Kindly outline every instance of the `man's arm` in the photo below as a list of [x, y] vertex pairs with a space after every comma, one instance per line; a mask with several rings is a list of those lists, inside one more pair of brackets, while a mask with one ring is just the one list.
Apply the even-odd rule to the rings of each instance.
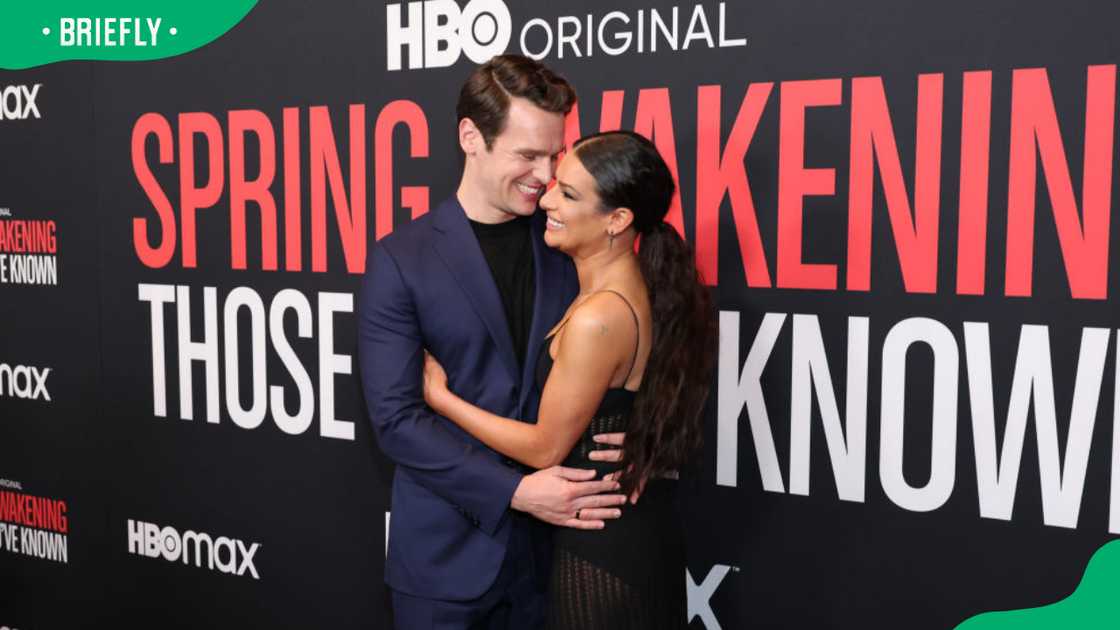
[[382, 246], [375, 246], [370, 253], [370, 265], [364, 277], [359, 307], [359, 355], [363, 388], [371, 420], [381, 450], [426, 488], [456, 506], [482, 530], [493, 535], [510, 505], [556, 524], [561, 511], [603, 507], [608, 499], [586, 496], [615, 488], [613, 481], [573, 481], [551, 469], [525, 477], [502, 464], [448, 429], [446, 421], [431, 411], [423, 401], [422, 379], [423, 349], [415, 306], [394, 259]]

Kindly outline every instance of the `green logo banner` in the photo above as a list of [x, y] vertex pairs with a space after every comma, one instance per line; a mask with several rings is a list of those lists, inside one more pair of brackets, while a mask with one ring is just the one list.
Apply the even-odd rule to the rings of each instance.
[[1081, 583], [1071, 595], [1065, 599], [1046, 606], [1022, 610], [986, 613], [976, 616], [957, 626], [956, 630], [1102, 630], [1120, 628], [1120, 598], [1116, 592], [1120, 582], [1120, 541], [1113, 541], [1100, 548], [1090, 560]]
[[68, 60], [140, 61], [165, 58], [189, 52], [208, 44], [234, 27], [256, 5], [256, 0], [102, 0], [42, 0], [35, 2], [9, 3], [0, 22], [0, 69], [17, 70]]

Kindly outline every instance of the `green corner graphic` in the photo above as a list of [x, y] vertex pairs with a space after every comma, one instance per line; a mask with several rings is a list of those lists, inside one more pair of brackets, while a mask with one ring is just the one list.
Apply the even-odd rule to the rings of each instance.
[[21, 2], [5, 7], [0, 23], [0, 69], [18, 70], [66, 60], [143, 61], [170, 57], [195, 50], [213, 41], [233, 28], [256, 5], [256, 0], [100, 0], [41, 0], [37, 2]]
[[1120, 627], [1120, 598], [1117, 591], [1120, 580], [1120, 539], [1108, 543], [1095, 552], [1088, 564], [1081, 582], [1072, 594], [1064, 600], [1042, 607], [1020, 610], [984, 613], [971, 618], [957, 626], [956, 630], [1078, 630], [1114, 629]]

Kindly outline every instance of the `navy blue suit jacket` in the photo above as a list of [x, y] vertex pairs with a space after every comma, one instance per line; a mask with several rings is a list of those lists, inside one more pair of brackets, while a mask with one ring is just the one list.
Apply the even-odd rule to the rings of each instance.
[[523, 475], [512, 463], [427, 407], [422, 397], [423, 350], [429, 350], [447, 370], [450, 389], [469, 402], [506, 417], [535, 421], [540, 394], [534, 383], [534, 369], [543, 339], [579, 291], [574, 267], [567, 256], [543, 244], [544, 216], [539, 211], [533, 218], [531, 231], [535, 269], [534, 312], [524, 367], [519, 366], [498, 290], [462, 206], [453, 198], [378, 242], [371, 250], [359, 300], [359, 353], [363, 390], [380, 449], [395, 463], [386, 581], [394, 589], [416, 596], [449, 600], [475, 599], [492, 586], [504, 557], [511, 529], [527, 520], [510, 518], [510, 500]]

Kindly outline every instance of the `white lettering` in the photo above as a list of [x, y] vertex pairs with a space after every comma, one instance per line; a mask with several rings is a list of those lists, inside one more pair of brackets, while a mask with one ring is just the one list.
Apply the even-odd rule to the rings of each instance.
[[720, 630], [721, 626], [718, 621], [711, 606], [711, 599], [718, 587], [731, 571], [731, 566], [716, 564], [698, 586], [690, 573], [686, 568], [687, 600], [687, 619], [689, 623], [698, 616], [707, 630]]
[[[232, 422], [245, 429], [254, 429], [263, 422], [267, 409], [267, 389], [266, 378], [264, 306], [259, 294], [247, 287], [239, 287], [231, 291], [225, 302], [224, 313], [225, 360], [225, 381], [226, 403]], [[243, 306], [250, 314], [252, 381], [252, 405], [247, 409], [242, 407], [240, 398], [238, 312]]]
[[726, 3], [722, 2], [719, 5], [719, 47], [732, 47], [745, 46], [747, 42], [745, 38], [727, 39], [726, 34]]
[[143, 302], [149, 302], [150, 306], [151, 327], [153, 398], [153, 414], [157, 417], [166, 417], [166, 379], [164, 322], [163, 308], [164, 304], [175, 302], [174, 287], [168, 285], [138, 284], [138, 299]]
[[387, 34], [386, 38], [388, 70], [401, 70], [401, 47], [408, 47], [409, 69], [416, 69], [422, 67], [423, 63], [421, 51], [423, 43], [422, 6], [420, 2], [409, 2], [408, 7], [409, 24], [404, 28], [401, 23], [401, 10], [402, 4], [388, 4], [386, 10]]
[[620, 11], [612, 11], [605, 16], [599, 24], [598, 32], [597, 34], [599, 47], [609, 55], [613, 56], [617, 56], [627, 52], [631, 44], [633, 34], [627, 31], [615, 32], [613, 34], [614, 40], [622, 42], [620, 45], [614, 46], [608, 44], [604, 38], [604, 32], [608, 24], [614, 21], [620, 21], [628, 25], [630, 21], [629, 17], [624, 13]]
[[[145, 18], [149, 29], [150, 37], [150, 42], [153, 47], [158, 45], [158, 32], [163, 18]], [[137, 37], [137, 45], [142, 46], [148, 45], [140, 40], [140, 35], [138, 30]]]
[[75, 22], [74, 18], [62, 17], [59, 24], [59, 45], [62, 47], [67, 47], [75, 45]]
[[[140, 284], [138, 288], [139, 301], [148, 303], [151, 323], [153, 407], [156, 417], [166, 417], [168, 384], [166, 375], [165, 306], [175, 302], [177, 331], [171, 334], [178, 339], [180, 418], [192, 420], [194, 387], [191, 371], [196, 360], [203, 363], [207, 377], [204, 394], [206, 398], [208, 423], [220, 423], [222, 401], [232, 422], [243, 429], [257, 429], [269, 416], [284, 433], [295, 435], [307, 432], [318, 408], [320, 419], [319, 436], [353, 441], [355, 433], [353, 421], [336, 418], [334, 391], [338, 375], [353, 374], [352, 355], [336, 353], [334, 347], [335, 314], [353, 312], [353, 295], [346, 293], [318, 293], [318, 346], [320, 398], [317, 402], [314, 382], [297, 355], [284, 328], [285, 313], [295, 311], [297, 338], [310, 339], [315, 329], [313, 308], [305, 296], [293, 289], [282, 290], [274, 298], [265, 317], [265, 303], [256, 291], [245, 286], [232, 289], [223, 305], [223, 315], [219, 322], [217, 291], [215, 287], [204, 287], [204, 305], [201, 313], [191, 311], [190, 287]], [[273, 347], [285, 370], [295, 383], [294, 393], [285, 386], [268, 384], [268, 345]], [[247, 320], [250, 339], [248, 350], [252, 393], [246, 406], [242, 398], [241, 342]], [[192, 340], [191, 318], [206, 322], [203, 340]], [[224, 382], [224, 397], [219, 394], [218, 381]], [[216, 342], [220, 332], [225, 343]]]
[[458, 5], [452, 0], [430, 0], [424, 3], [424, 64], [426, 68], [450, 66], [457, 61], [461, 53], [461, 42], [456, 36], [461, 15]]
[[219, 423], [219, 373], [216, 301], [216, 289], [212, 287], [203, 287], [204, 305], [204, 333], [202, 341], [192, 341], [190, 307], [190, 292], [187, 286], [177, 286], [177, 329], [178, 333], [180, 417], [186, 420], [193, 420], [193, 385], [192, 362], [197, 360], [203, 364], [206, 376], [205, 394], [207, 405], [207, 421], [211, 423]]
[[687, 30], [685, 39], [683, 43], [682, 50], [688, 50], [691, 41], [699, 39], [704, 41], [710, 49], [715, 47], [705, 13], [702, 5], [695, 5], [693, 13]]
[[[883, 347], [880, 458], [880, 479], [885, 493], [895, 504], [908, 510], [920, 512], [931, 511], [943, 505], [952, 492], [955, 481], [957, 408], [959, 365], [959, 352], [953, 335], [943, 323], [927, 318], [909, 318], [896, 324], [888, 333]], [[932, 395], [931, 468], [929, 481], [923, 486], [917, 487], [909, 485], [903, 474], [903, 446], [906, 409], [906, 370], [909, 349], [916, 343], [925, 343], [933, 352], [933, 380]]]
[[[564, 49], [566, 44], [570, 46], [575, 57], [581, 57], [578, 44], [578, 40], [581, 34], [582, 26], [578, 18], [571, 16], [563, 16], [558, 19], [557, 40], [557, 55], [559, 59], [564, 59]], [[569, 31], [566, 26], [571, 26], [573, 30]]]
[[0, 364], [0, 396], [14, 397], [22, 399], [52, 401], [51, 397], [47, 388], [47, 380], [52, 368], [41, 368], [30, 366]]
[[275, 295], [270, 310], [269, 328], [273, 345], [284, 366], [294, 381], [299, 395], [298, 409], [293, 416], [286, 411], [284, 387], [272, 385], [270, 403], [274, 421], [281, 430], [291, 435], [299, 435], [306, 431], [312, 422], [314, 410], [314, 391], [310, 377], [293, 350], [284, 333], [283, 321], [285, 312], [291, 310], [295, 312], [297, 320], [297, 335], [305, 339], [312, 337], [312, 311], [307, 299], [300, 293], [292, 289], [286, 289]]
[[766, 404], [761, 385], [761, 376], [786, 318], [784, 313], [767, 313], [752, 344], [741, 374], [739, 370], [739, 313], [721, 311], [718, 368], [717, 447], [717, 485], [737, 487], [738, 424], [741, 410], [746, 406], [763, 485], [768, 492], [785, 492]]
[[[549, 55], [551, 51], [553, 43], [553, 35], [550, 25], [544, 20], [539, 18], [535, 18], [527, 22], [521, 32], [520, 45], [523, 53], [528, 57], [535, 60], [539, 60]], [[536, 52], [529, 51], [526, 41], [526, 37], [532, 27], [538, 27], [544, 30], [547, 43], [540, 51]]]
[[1002, 447], [997, 461], [990, 345], [987, 324], [966, 321], [964, 328], [976, 462], [980, 513], [982, 517], [1011, 520], [1029, 409], [1033, 404], [1040, 471], [1044, 523], [1048, 525], [1075, 528], [1077, 522], [1111, 330], [1087, 327], [1083, 331], [1064, 458], [1064, 470], [1060, 464], [1057, 431], [1057, 417], [1048, 329], [1044, 326], [1024, 325], [1021, 330]]
[[[242, 540], [221, 536], [214, 538], [206, 533], [188, 530], [181, 535], [174, 527], [166, 526], [161, 528], [157, 525], [128, 520], [129, 553], [172, 562], [179, 562], [201, 568], [205, 559], [205, 568], [232, 575], [243, 575], [247, 572], [255, 579], [261, 579], [254, 563], [254, 557], [260, 547], [259, 542], [247, 546]], [[143, 532], [143, 539], [141, 547], [141, 532]]]
[[41, 115], [37, 105], [37, 98], [42, 84], [35, 84], [30, 88], [25, 85], [9, 85], [0, 90], [0, 120], [23, 120], [29, 117], [40, 119]]
[[334, 379], [337, 374], [352, 374], [352, 360], [350, 355], [334, 354], [333, 314], [339, 312], [353, 313], [353, 295], [338, 293], [319, 293], [319, 333], [320, 407], [320, 434], [325, 437], [349, 440], [354, 440], [354, 422], [335, 419], [334, 413]]
[[492, 57], [505, 51], [512, 33], [512, 21], [507, 5], [501, 0], [471, 0], [462, 10], [454, 0], [428, 0], [408, 3], [408, 26], [402, 26], [402, 3], [392, 4], [386, 6], [386, 34], [387, 66], [389, 70], [400, 70], [402, 66], [401, 49], [407, 49], [409, 69], [452, 66], [464, 53], [474, 63], [483, 63]]
[[846, 440], [841, 422], [819, 322], [817, 316], [795, 314], [793, 320], [791, 415], [790, 494], [809, 495], [810, 445], [810, 424], [813, 395], [815, 390], [824, 428], [826, 441], [836, 481], [838, 495], [841, 500], [863, 502], [865, 497], [866, 433], [869, 319], [865, 317], [849, 317], [846, 405]]

